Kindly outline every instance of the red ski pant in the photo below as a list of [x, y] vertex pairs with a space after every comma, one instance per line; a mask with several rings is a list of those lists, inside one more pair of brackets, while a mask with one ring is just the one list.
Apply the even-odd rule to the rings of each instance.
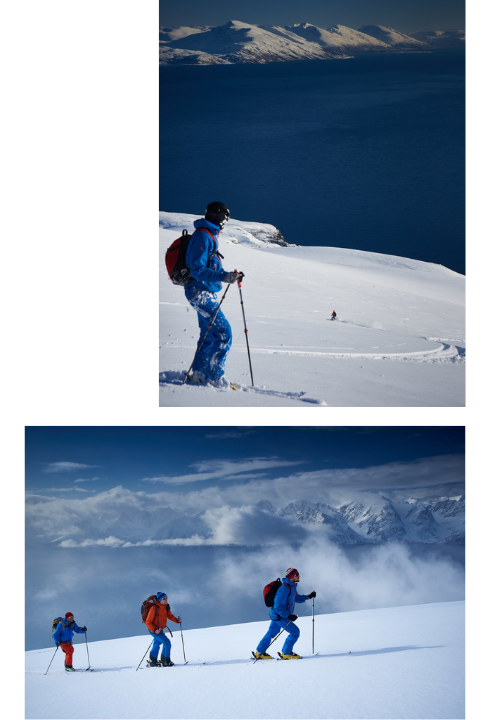
[[65, 660], [65, 666], [71, 666], [72, 664], [72, 659], [74, 648], [72, 644], [70, 643], [61, 643], [60, 646], [62, 650], [66, 655]]

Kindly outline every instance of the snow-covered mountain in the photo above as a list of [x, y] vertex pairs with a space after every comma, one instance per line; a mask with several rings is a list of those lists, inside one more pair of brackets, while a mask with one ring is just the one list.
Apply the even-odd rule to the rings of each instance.
[[457, 30], [450, 30], [446, 31], [435, 31], [413, 32], [408, 34], [415, 39], [427, 44], [433, 49], [456, 48], [460, 48], [464, 47], [465, 41], [465, 32]]
[[333, 508], [323, 503], [313, 503], [305, 501], [294, 502], [281, 509], [268, 508], [268, 512], [275, 512], [282, 517], [287, 516], [294, 517], [297, 522], [308, 524], [323, 524], [329, 526], [329, 539], [339, 545], [381, 544], [387, 542], [440, 543], [464, 544], [465, 530], [465, 500], [463, 496], [452, 498], [443, 498], [433, 501], [427, 502], [411, 498], [401, 502], [393, 502], [382, 496], [379, 501], [365, 504], [358, 501]]
[[365, 25], [359, 29], [359, 32], [367, 35], [380, 41], [393, 48], [402, 49], [418, 49], [420, 50], [427, 49], [427, 44], [410, 35], [404, 34], [390, 28], [378, 25]]
[[[334, 507], [321, 502], [299, 500], [275, 509], [269, 501], [260, 501], [255, 507], [262, 515], [257, 518], [256, 535], [249, 543], [272, 544], [282, 542], [284, 536], [289, 534], [292, 525], [300, 525], [308, 532], [323, 532], [328, 540], [340, 546], [352, 546], [370, 544], [380, 545], [387, 542], [465, 544], [465, 497], [441, 498], [428, 502], [411, 498], [395, 502], [381, 496], [377, 500], [367, 503], [357, 501]], [[94, 522], [88, 523], [83, 515], [76, 518], [74, 512], [69, 516], [64, 512], [63, 532], [53, 525], [49, 526], [48, 534], [39, 538], [39, 542], [49, 542], [62, 547], [97, 545], [120, 547], [127, 545], [182, 543], [217, 545], [231, 543], [237, 545], [246, 543], [242, 536], [224, 536], [221, 529], [237, 520], [236, 511], [245, 513], [244, 518], [249, 517], [250, 510], [247, 505], [245, 509], [224, 507], [215, 512], [184, 510], [160, 507], [152, 511], [126, 508], [115, 517], [111, 512], [100, 513]], [[36, 527], [36, 509], [40, 505], [34, 505], [26, 516], [28, 528]], [[275, 516], [275, 522], [268, 521], [267, 515]]]
[[313, 524], [328, 526], [328, 538], [337, 544], [346, 546], [364, 544], [364, 540], [356, 531], [352, 530], [341, 514], [335, 509], [324, 503], [318, 503], [316, 504], [304, 501], [300, 501], [291, 503], [283, 509], [278, 509], [277, 514], [282, 517], [288, 517], [293, 518], [302, 523]]
[[339, 55], [328, 51], [317, 43], [311, 42], [286, 29], [275, 26], [262, 26], [240, 22], [235, 20], [209, 30], [187, 35], [160, 45], [160, 62], [164, 64], [263, 64], [269, 62], [279, 62], [295, 60], [322, 59]]
[[306, 23], [302, 23], [289, 26], [286, 29], [301, 36], [311, 42], [315, 42], [328, 48], [349, 51], [362, 52], [376, 50], [389, 50], [390, 44], [365, 33], [352, 29], [342, 25], [336, 25], [329, 28], [325, 29]]
[[215, 27], [203, 26], [192, 27], [160, 28], [160, 64], [259, 64], [300, 60], [344, 58], [350, 53], [360, 53], [378, 51], [390, 52], [431, 50], [439, 48], [463, 46], [465, 34], [459, 31], [430, 31], [406, 34], [378, 25], [366, 25], [357, 30], [341, 25], [323, 28], [305, 22], [283, 27], [272, 25], [258, 25], [232, 20], [223, 25]]

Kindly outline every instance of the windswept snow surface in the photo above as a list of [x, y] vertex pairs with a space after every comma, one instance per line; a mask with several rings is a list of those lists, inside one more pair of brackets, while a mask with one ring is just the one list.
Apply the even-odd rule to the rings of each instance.
[[[160, 212], [160, 406], [231, 406], [298, 407], [399, 406], [453, 407], [464, 405], [465, 336], [464, 315], [465, 277], [442, 266], [401, 257], [333, 247], [285, 246], [278, 230], [271, 225], [231, 220], [219, 236], [225, 270], [239, 269], [245, 273], [242, 292], [255, 385], [252, 389], [238, 286], [231, 286], [221, 308], [232, 325], [234, 340], [226, 365], [226, 377], [242, 386], [237, 391], [181, 385], [195, 354], [198, 336], [197, 316], [185, 299], [183, 289], [169, 282], [164, 261], [166, 248], [186, 229], [191, 232], [197, 215]], [[335, 309], [337, 320], [329, 319]], [[325, 246], [330, 240], [326, 231]]]
[[[304, 659], [296, 661], [251, 661], [251, 654], [268, 627], [268, 621], [184, 631], [186, 657], [190, 664], [184, 665], [181, 639], [176, 631], [173, 638], [172, 658], [176, 665], [171, 668], [136, 668], [149, 644], [149, 635], [89, 643], [90, 662], [94, 672], [64, 673], [62, 658], [57, 654], [47, 675], [46, 671], [55, 647], [26, 652], [26, 718], [84, 718], [88, 719], [161, 718], [279, 718], [464, 718], [464, 602], [439, 603], [315, 616], [314, 648], [317, 656], [312, 656], [312, 617], [305, 614], [309, 601], [298, 609], [306, 615], [297, 621], [301, 635], [294, 648]], [[87, 668], [85, 642], [75, 644], [74, 667]], [[283, 642], [282, 636], [269, 650], [275, 657]]]
[[[255, 388], [252, 388], [238, 285], [231, 285], [222, 306], [233, 330], [233, 344], [226, 363], [226, 377], [242, 386], [239, 391], [181, 385], [196, 351], [199, 332], [196, 313], [186, 300], [183, 288], [171, 284], [165, 266], [165, 251], [185, 229], [191, 232], [197, 215], [173, 213], [32, 213], [32, 222], [49, 218], [50, 226], [6, 227], [1, 231], [9, 246], [23, 253], [23, 270], [33, 278], [33, 286], [3, 290], [5, 322], [15, 329], [14, 346], [2, 350], [0, 369], [5, 373], [161, 373], [162, 385], [84, 385], [2, 386], [0, 404], [129, 405], [172, 407], [447, 407], [465, 406], [462, 343], [464, 328], [460, 307], [464, 276], [439, 265], [401, 257], [335, 247], [327, 226], [319, 228], [321, 247], [287, 245], [276, 226], [232, 219], [219, 237], [224, 269], [245, 272], [242, 290]], [[121, 217], [154, 223], [144, 226], [113, 227], [110, 222]], [[48, 265], [65, 282], [44, 282]], [[90, 228], [62, 223], [78, 220], [102, 223]], [[42, 257], [31, 249], [45, 247]], [[396, 226], [392, 246], [396, 249]], [[329, 320], [334, 309], [337, 320]]]

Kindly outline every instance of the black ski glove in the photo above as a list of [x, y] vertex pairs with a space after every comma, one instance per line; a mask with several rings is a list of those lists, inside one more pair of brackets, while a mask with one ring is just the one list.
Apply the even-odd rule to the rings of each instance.
[[231, 284], [235, 283], [239, 278], [240, 282], [243, 276], [243, 273], [235, 271], [233, 272], [226, 272], [223, 281], [227, 283]]
[[316, 597], [316, 591], [312, 591], [309, 595], [306, 596], [306, 599], [310, 599]]
[[87, 627], [85, 626], [81, 628], [80, 628], [83, 632], [87, 632]]
[[295, 621], [298, 619], [298, 615], [294, 614], [290, 614], [288, 617], [289, 620], [294, 622]]

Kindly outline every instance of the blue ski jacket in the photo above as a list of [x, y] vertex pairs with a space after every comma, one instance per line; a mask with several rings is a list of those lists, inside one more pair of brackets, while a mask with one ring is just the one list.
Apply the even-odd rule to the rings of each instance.
[[305, 595], [302, 595], [297, 592], [296, 584], [286, 578], [282, 578], [282, 585], [276, 593], [274, 600], [274, 605], [270, 612], [270, 618], [275, 621], [282, 619], [288, 618], [289, 615], [294, 613], [295, 602], [301, 603], [305, 602], [306, 598]]
[[59, 643], [71, 643], [74, 633], [75, 632], [84, 634], [84, 630], [80, 629], [78, 625], [75, 622], [71, 623], [64, 621], [59, 623], [53, 635], [53, 637], [55, 644]]
[[[222, 282], [226, 273], [222, 266], [221, 260], [218, 254], [218, 237], [220, 230], [218, 226], [204, 219], [200, 219], [193, 222], [196, 230], [189, 243], [186, 255], [186, 263], [193, 279], [185, 288], [195, 288], [199, 290], [205, 290], [214, 293], [222, 289]], [[213, 235], [214, 243], [208, 233], [201, 229], [206, 229]]]

